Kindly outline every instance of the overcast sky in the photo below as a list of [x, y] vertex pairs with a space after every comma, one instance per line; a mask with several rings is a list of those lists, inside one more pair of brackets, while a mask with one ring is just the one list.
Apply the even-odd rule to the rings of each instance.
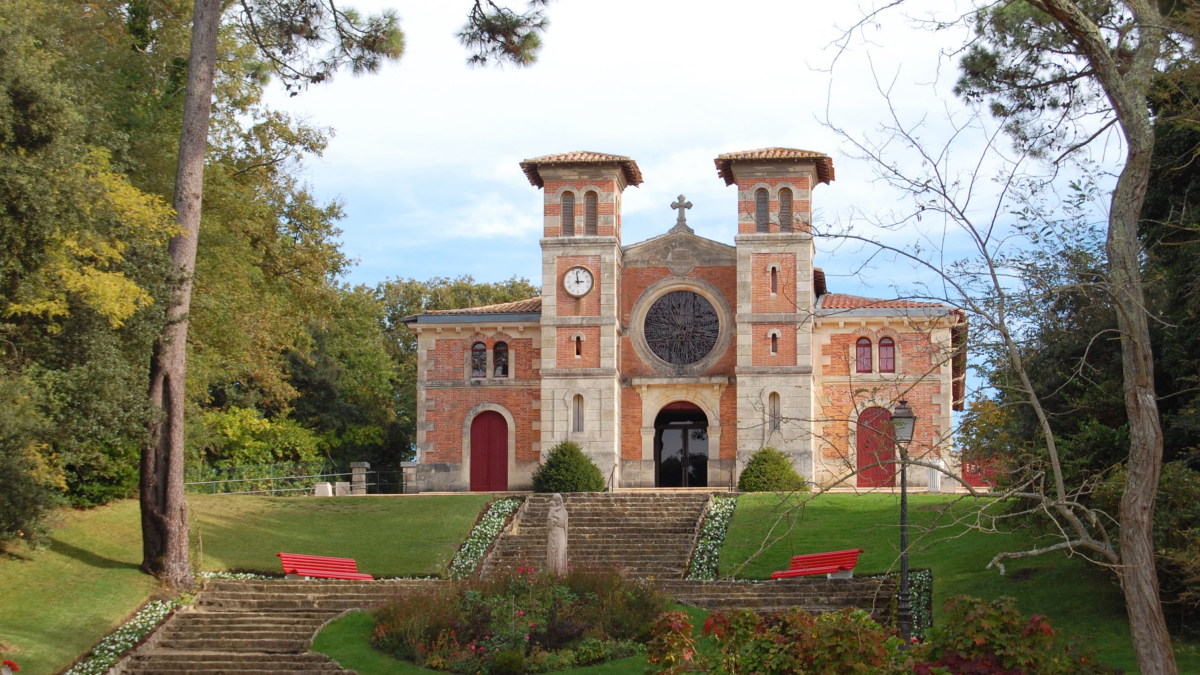
[[[325, 156], [308, 164], [304, 176], [321, 198], [342, 200], [347, 216], [341, 224], [346, 253], [359, 261], [348, 281], [371, 284], [390, 278], [471, 275], [479, 281], [497, 281], [518, 275], [539, 283], [542, 191], [530, 185], [517, 164], [523, 159], [577, 150], [627, 155], [639, 164], [646, 183], [626, 189], [623, 208], [623, 243], [627, 245], [666, 232], [675, 220], [670, 204], [681, 192], [693, 203], [687, 220], [699, 235], [732, 245], [736, 227], [736, 190], [717, 177], [712, 160], [721, 153], [774, 146], [816, 150], [832, 155], [838, 179], [813, 191], [817, 228], [851, 220], [855, 212], [904, 211], [910, 205], [874, 182], [872, 168], [847, 156], [851, 149], [822, 123], [826, 118], [855, 135], [871, 135], [888, 113], [875, 80], [891, 82], [894, 103], [904, 116], [940, 119], [963, 110], [951, 93], [957, 59], [942, 52], [962, 45], [963, 33], [921, 31], [898, 13], [853, 39], [830, 74], [837, 52], [829, 45], [863, 15], [856, 3], [764, 0], [665, 2], [658, 0], [559, 0], [548, 7], [551, 22], [538, 63], [526, 69], [469, 68], [454, 34], [464, 21], [470, 0], [347, 2], [367, 12], [392, 7], [398, 12], [407, 42], [405, 57], [376, 74], [355, 78], [345, 73], [294, 98], [273, 96], [271, 102], [335, 133]], [[863, 273], [853, 273], [869, 252], [819, 239], [817, 263], [829, 272], [831, 290], [884, 297], [893, 295], [892, 282], [914, 279], [912, 266], [879, 259]], [[903, 245], [906, 233], [881, 234]]]

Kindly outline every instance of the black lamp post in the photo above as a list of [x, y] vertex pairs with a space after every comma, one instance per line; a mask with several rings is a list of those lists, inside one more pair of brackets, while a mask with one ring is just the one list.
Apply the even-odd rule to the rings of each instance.
[[898, 621], [902, 639], [906, 647], [912, 637], [912, 619], [908, 565], [908, 516], [906, 471], [907, 461], [907, 448], [912, 439], [917, 418], [905, 400], [900, 400], [891, 416], [894, 433], [900, 456], [900, 488], [901, 492], [900, 511], [900, 573], [901, 577], [898, 598]]

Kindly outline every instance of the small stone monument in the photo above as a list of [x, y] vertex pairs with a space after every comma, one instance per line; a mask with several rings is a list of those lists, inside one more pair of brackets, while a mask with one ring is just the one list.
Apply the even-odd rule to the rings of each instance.
[[561, 575], [565, 574], [567, 569], [568, 513], [565, 507], [561, 494], [556, 493], [551, 496], [547, 524], [547, 569], [554, 574]]

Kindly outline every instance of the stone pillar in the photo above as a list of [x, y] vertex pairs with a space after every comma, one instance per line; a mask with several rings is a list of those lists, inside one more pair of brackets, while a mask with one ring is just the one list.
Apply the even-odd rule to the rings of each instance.
[[417, 462], [401, 462], [402, 484], [401, 494], [416, 493], [420, 491], [416, 481], [417, 467]]
[[329, 497], [333, 496], [333, 485], [329, 482], [318, 482], [315, 486], [315, 496], [320, 497]]
[[334, 496], [350, 496], [350, 482], [346, 481], [338, 481], [334, 483]]
[[352, 462], [350, 466], [352, 471], [351, 482], [351, 495], [367, 495], [367, 487], [366, 474], [370, 467], [369, 462]]

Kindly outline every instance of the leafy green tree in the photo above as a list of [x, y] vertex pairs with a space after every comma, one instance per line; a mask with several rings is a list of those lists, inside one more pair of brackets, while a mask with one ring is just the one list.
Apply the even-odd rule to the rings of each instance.
[[0, 380], [23, 382], [38, 419], [44, 421], [31, 445], [57, 478], [44, 484], [65, 490], [74, 504], [88, 505], [130, 495], [136, 482], [136, 456], [150, 415], [145, 397], [128, 395], [145, 385], [147, 347], [163, 321], [158, 302], [165, 296], [168, 271], [162, 246], [173, 231], [171, 211], [162, 200], [135, 187], [95, 132], [94, 108], [80, 77], [69, 68], [71, 22], [41, 1], [6, 0], [0, 6], [5, 23], [0, 26]]
[[400, 461], [408, 459], [408, 447], [395, 444], [389, 433], [396, 418], [395, 402], [399, 387], [397, 364], [391, 357], [383, 331], [383, 305], [372, 289], [361, 287], [341, 289], [336, 310], [332, 317], [308, 327], [313, 347], [309, 352], [289, 353], [289, 380], [299, 393], [292, 403], [291, 416], [322, 435], [324, 451], [336, 462], [368, 461], [375, 470], [398, 470]]
[[0, 553], [4, 550], [5, 545], [15, 539], [23, 539], [36, 543], [40, 542], [45, 531], [48, 512], [56, 505], [58, 492], [56, 488], [61, 486], [61, 474], [48, 464], [44, 455], [37, 446], [39, 438], [46, 428], [47, 422], [32, 403], [33, 393], [27, 385], [0, 372], [0, 470], [5, 477], [5, 490], [0, 491]]

